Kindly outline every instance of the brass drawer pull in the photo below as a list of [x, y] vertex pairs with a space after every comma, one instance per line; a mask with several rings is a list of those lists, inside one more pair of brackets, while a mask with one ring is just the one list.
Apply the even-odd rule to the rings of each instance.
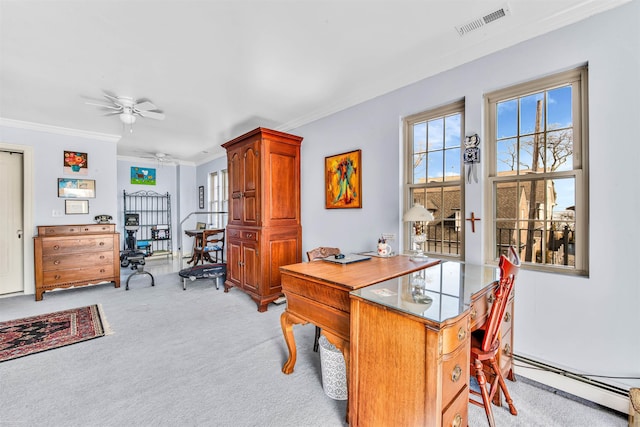
[[487, 298], [488, 303], [491, 304], [494, 302], [495, 298], [496, 297], [492, 294], [490, 294]]
[[60, 248], [60, 246], [58, 245], [54, 245], [53, 248], [55, 250], [59, 250]]
[[59, 260], [55, 260], [54, 263], [54, 265], [59, 265], [60, 263], [60, 261]]
[[462, 423], [462, 418], [460, 414], [456, 414], [456, 415], [453, 421], [452, 422], [452, 427], [460, 427]]
[[105, 257], [106, 256], [102, 255], [101, 254], [100, 259], [105, 259]]
[[460, 327], [459, 331], [458, 332], [458, 339], [459, 341], [463, 341], [466, 337], [467, 336], [467, 332], [465, 327]]
[[504, 316], [504, 322], [510, 322], [511, 318], [510, 312], [506, 312]]
[[55, 279], [59, 279], [62, 277], [59, 275], [55, 275], [54, 279], [55, 277]]
[[253, 238], [253, 234], [251, 233], [249, 233], [245, 236], [248, 236], [246, 237], [250, 239]]
[[104, 246], [105, 244], [106, 243], [101, 241], [99, 244], [100, 246]]
[[470, 314], [471, 319], [475, 319], [477, 315], [477, 311], [475, 306], [473, 307], [472, 308]]
[[462, 374], [462, 370], [460, 366], [458, 365], [456, 365], [453, 370], [452, 372], [451, 379], [453, 383], [457, 382], [460, 378]]

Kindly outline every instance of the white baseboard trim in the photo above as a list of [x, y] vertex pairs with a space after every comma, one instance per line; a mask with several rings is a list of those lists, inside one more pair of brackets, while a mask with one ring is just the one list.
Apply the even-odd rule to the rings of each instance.
[[629, 400], [628, 391], [614, 387], [605, 385], [602, 387], [595, 384], [591, 384], [559, 369], [553, 370], [541, 369], [542, 364], [538, 364], [525, 358], [514, 356], [514, 360], [518, 364], [515, 370], [516, 376], [521, 376], [565, 392], [581, 398], [615, 410], [622, 413], [629, 414]]

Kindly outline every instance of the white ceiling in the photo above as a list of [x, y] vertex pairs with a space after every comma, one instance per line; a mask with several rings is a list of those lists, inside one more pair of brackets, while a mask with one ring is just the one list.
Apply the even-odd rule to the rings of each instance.
[[[615, 7], [630, 0], [279, 0], [171, 0], [167, 1], [145, 0], [0, 0], [0, 124], [24, 122], [101, 134], [122, 136], [118, 143], [118, 155], [139, 157], [158, 152], [197, 164], [223, 154], [220, 144], [258, 126], [285, 131], [506, 47]], [[148, 99], [167, 115], [163, 122], [139, 117], [131, 134], [116, 116], [103, 116], [103, 112], [85, 102], [104, 100], [103, 91], [123, 96]], [[460, 37], [456, 28], [503, 7], [507, 7], [512, 14]]]

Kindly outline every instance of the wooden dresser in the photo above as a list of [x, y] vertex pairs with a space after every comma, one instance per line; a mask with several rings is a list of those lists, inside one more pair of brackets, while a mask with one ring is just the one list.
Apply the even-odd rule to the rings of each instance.
[[300, 262], [302, 250], [301, 240], [300, 201], [300, 155], [301, 137], [263, 128], [258, 128], [222, 145], [227, 150], [230, 204], [226, 237], [227, 253], [227, 273], [224, 292], [235, 286], [247, 293], [257, 304], [260, 312], [266, 311], [269, 303], [282, 296], [280, 266]]
[[37, 226], [37, 235], [34, 239], [35, 283], [35, 296], [36, 302], [42, 300], [44, 292], [59, 288], [66, 288], [106, 282], [113, 282], [116, 288], [120, 286], [120, 263], [119, 258], [120, 236], [115, 230], [115, 224], [84, 224], [76, 225]]

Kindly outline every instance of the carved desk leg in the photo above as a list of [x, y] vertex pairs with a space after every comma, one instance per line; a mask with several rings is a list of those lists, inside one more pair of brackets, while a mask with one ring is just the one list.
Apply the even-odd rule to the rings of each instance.
[[297, 357], [297, 352], [294, 334], [293, 333], [293, 324], [305, 324], [307, 322], [285, 310], [281, 315], [280, 319], [281, 323], [281, 326], [287, 347], [289, 351], [289, 357], [283, 366], [282, 371], [285, 374], [289, 374], [293, 372]]

